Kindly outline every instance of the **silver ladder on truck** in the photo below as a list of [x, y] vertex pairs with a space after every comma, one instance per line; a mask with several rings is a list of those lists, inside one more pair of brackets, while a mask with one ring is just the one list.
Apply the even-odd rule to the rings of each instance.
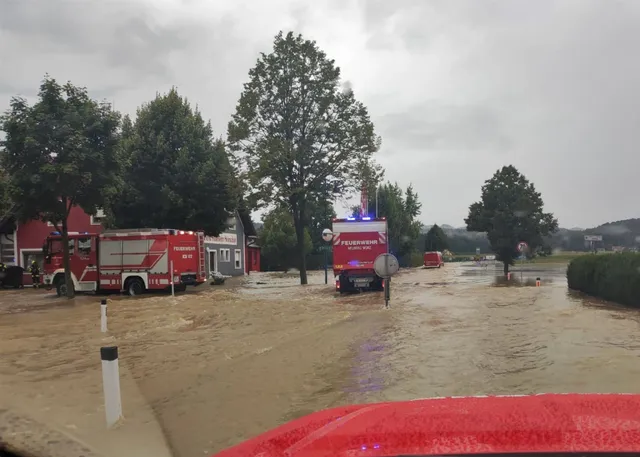
[[204, 239], [204, 232], [198, 232], [198, 239], [199, 261], [199, 277], [206, 277], [206, 255]]

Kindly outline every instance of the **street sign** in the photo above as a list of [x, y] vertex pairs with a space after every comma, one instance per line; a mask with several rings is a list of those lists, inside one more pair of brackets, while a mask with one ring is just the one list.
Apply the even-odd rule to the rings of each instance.
[[524, 252], [528, 249], [528, 245], [526, 242], [522, 241], [520, 243], [519, 241], [517, 248], [520, 253]]
[[585, 241], [593, 242], [596, 241], [602, 241], [602, 236], [600, 235], [585, 235], [584, 238]]
[[397, 258], [393, 255], [388, 253], [384, 253], [379, 255], [374, 262], [374, 269], [377, 275], [384, 279], [388, 279], [399, 271], [399, 264]]
[[476, 248], [476, 255], [479, 255], [481, 253], [481, 249], [480, 248]]
[[333, 237], [333, 234], [331, 230], [327, 228], [323, 230], [322, 235], [323, 240], [327, 242], [331, 241]]

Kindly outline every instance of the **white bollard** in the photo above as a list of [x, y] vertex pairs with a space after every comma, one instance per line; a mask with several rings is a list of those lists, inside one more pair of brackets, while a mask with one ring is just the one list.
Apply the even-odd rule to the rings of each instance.
[[107, 300], [102, 298], [101, 303], [101, 332], [107, 332]]
[[109, 428], [115, 425], [122, 417], [122, 410], [118, 360], [118, 353], [117, 346], [101, 347], [100, 351], [102, 363], [103, 387], [107, 427]]
[[171, 293], [173, 297], [175, 296], [174, 277], [173, 261], [171, 261], [170, 264], [170, 268], [171, 274], [170, 272], [171, 289]]

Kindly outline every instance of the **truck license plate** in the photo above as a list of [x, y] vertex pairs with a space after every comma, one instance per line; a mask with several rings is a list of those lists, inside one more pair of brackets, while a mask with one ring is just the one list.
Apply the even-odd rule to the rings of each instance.
[[368, 278], [365, 278], [361, 279], [357, 279], [353, 282], [357, 285], [367, 285], [369, 284], [371, 280]]

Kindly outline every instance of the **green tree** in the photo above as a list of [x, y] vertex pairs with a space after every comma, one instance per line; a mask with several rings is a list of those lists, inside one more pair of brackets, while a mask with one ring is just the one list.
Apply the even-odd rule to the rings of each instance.
[[[407, 257], [416, 250], [415, 244], [419, 237], [422, 225], [417, 219], [421, 209], [421, 204], [411, 184], [404, 193], [397, 183], [393, 184], [388, 182], [378, 187], [378, 216], [387, 218], [390, 250], [405, 266], [408, 262]], [[368, 200], [368, 214], [375, 214], [376, 208], [375, 192]], [[357, 216], [360, 212], [360, 205], [353, 207], [353, 215]]]
[[223, 231], [238, 203], [232, 169], [223, 142], [214, 139], [210, 123], [206, 123], [197, 109], [193, 110], [187, 100], [182, 97], [172, 88], [166, 95], [157, 95], [155, 99], [139, 108], [135, 122], [124, 119], [122, 145], [126, 167], [122, 191], [109, 201], [108, 216], [111, 224], [117, 227], [140, 227], [181, 228], [193, 230], [204, 230], [207, 234], [216, 235]]
[[313, 245], [313, 252], [318, 253], [328, 244], [322, 238], [322, 231], [327, 228], [331, 229], [332, 225], [332, 220], [336, 217], [336, 213], [332, 201], [328, 199], [320, 199], [320, 200], [308, 202], [308, 215], [307, 219], [309, 224], [308, 229]]
[[543, 245], [543, 238], [556, 231], [558, 227], [558, 223], [551, 213], [544, 213], [541, 194], [536, 191], [534, 185], [527, 180], [515, 167], [510, 165], [498, 170], [491, 179], [487, 180], [482, 188], [482, 194], [481, 201], [472, 204], [469, 209], [469, 215], [465, 220], [468, 231], [485, 232], [489, 240], [492, 250], [504, 265], [504, 274], [508, 273], [509, 265], [513, 265], [514, 259], [519, 255], [517, 246], [520, 241], [528, 243], [531, 252], [535, 252], [538, 247]]
[[10, 108], [1, 119], [1, 127], [7, 135], [2, 142], [2, 165], [9, 177], [9, 193], [13, 201], [19, 202], [17, 215], [20, 220], [38, 219], [51, 222], [62, 235], [65, 276], [66, 295], [71, 299], [75, 294], [70, 272], [67, 218], [72, 207], [77, 205], [90, 214], [94, 214], [114, 191], [121, 169], [117, 154], [119, 115], [106, 104], [100, 104], [90, 99], [85, 88], [76, 87], [70, 83], [61, 86], [52, 78], [46, 76], [39, 89], [38, 101], [30, 107], [25, 99], [17, 97], [12, 99]]
[[[291, 267], [299, 267], [299, 262], [300, 258], [297, 254], [297, 239], [292, 216], [287, 208], [275, 208], [264, 217], [263, 222], [264, 224], [259, 236], [259, 241], [267, 269], [286, 270]], [[314, 248], [309, 230], [305, 229], [304, 240], [304, 244], [305, 254], [308, 254]]]
[[425, 239], [424, 250], [427, 251], [443, 251], [449, 248], [448, 241], [447, 237], [443, 230], [435, 223], [429, 230], [426, 235]]
[[249, 199], [259, 205], [275, 205], [287, 208], [293, 218], [300, 261], [300, 283], [307, 284], [307, 278], [304, 240], [309, 214], [309, 202], [318, 201], [325, 192], [325, 185], [338, 187], [340, 194], [353, 189], [359, 182], [358, 165], [369, 160], [380, 144], [366, 108], [354, 98], [353, 90], [341, 88], [340, 70], [315, 43], [289, 32], [286, 36], [281, 31], [275, 38], [273, 50], [270, 54], [262, 54], [250, 72], [228, 130], [228, 140], [242, 178], [248, 185]]
[[4, 169], [0, 168], [0, 221], [2, 221], [5, 217], [10, 215], [13, 205], [10, 192], [10, 183], [9, 176]]

